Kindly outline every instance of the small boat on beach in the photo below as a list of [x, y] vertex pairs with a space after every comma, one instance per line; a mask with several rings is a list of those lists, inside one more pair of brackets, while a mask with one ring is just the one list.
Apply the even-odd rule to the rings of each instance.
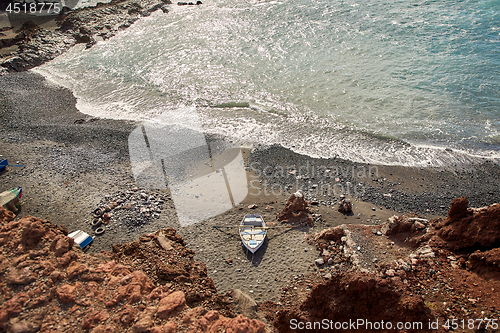
[[6, 159], [0, 159], [0, 171], [4, 170], [7, 166], [8, 164], [8, 160]]
[[244, 217], [239, 227], [239, 233], [243, 244], [250, 252], [254, 253], [261, 247], [265, 240], [267, 232], [265, 223], [261, 215], [253, 214], [249, 214]]
[[7, 209], [15, 213], [20, 209], [20, 200], [22, 196], [22, 189], [21, 187], [17, 187], [6, 191], [1, 193], [0, 194], [0, 206], [2, 206]]

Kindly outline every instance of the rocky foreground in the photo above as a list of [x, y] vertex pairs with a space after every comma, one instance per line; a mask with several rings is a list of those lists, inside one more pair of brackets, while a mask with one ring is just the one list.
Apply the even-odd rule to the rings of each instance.
[[[448, 331], [456, 324], [455, 331], [472, 331], [491, 332], [498, 331], [500, 309], [500, 204], [471, 210], [465, 197], [453, 200], [448, 217], [429, 221], [412, 214], [393, 217], [380, 226], [343, 225], [306, 236], [307, 241], [317, 247], [319, 256], [314, 264], [316, 271], [308, 275], [298, 275], [284, 287], [281, 302], [276, 303], [268, 301], [258, 305], [246, 298], [246, 304], [260, 320], [248, 318], [237, 312], [244, 312], [234, 293], [219, 295], [203, 264], [193, 261], [194, 252], [186, 248], [183, 239], [171, 228], [161, 230], [154, 234], [144, 235], [130, 243], [115, 245], [112, 252], [88, 255], [84, 253], [67, 237], [65, 228], [33, 217], [25, 217], [16, 221], [13, 213], [0, 209], [0, 254], [0, 331], [17, 332], [49, 332], [56, 331], [89, 332], [292, 332], [301, 327], [307, 332], [321, 331], [320, 326], [306, 326], [328, 319], [330, 324], [361, 320], [377, 323], [422, 323], [421, 327], [407, 327], [399, 331]], [[395, 327], [375, 331], [398, 331]], [[371, 331], [365, 327], [357, 327], [358, 331]]]
[[91, 255], [84, 254], [67, 235], [66, 229], [33, 217], [26, 217], [15, 222], [13, 214], [1, 208], [0, 213], [1, 226], [0, 238], [0, 331], [17, 332], [193, 332], [226, 330], [224, 332], [266, 332], [264, 323], [235, 314], [233, 305], [229, 297], [218, 294], [212, 281], [207, 275], [205, 264], [193, 261], [194, 252], [186, 248], [183, 239], [172, 229], [164, 229], [153, 235], [145, 235], [133, 242], [115, 246], [112, 253], [107, 252]]
[[[292, 327], [298, 327], [297, 320], [306, 323], [320, 322], [325, 318], [341, 323], [362, 319], [373, 323], [392, 322], [394, 331], [396, 323], [422, 323], [422, 327], [408, 326], [401, 331], [458, 331], [499, 332], [500, 325], [500, 203], [478, 209], [468, 208], [468, 200], [464, 197], [453, 201], [447, 217], [430, 221], [419, 218], [412, 214], [393, 217], [381, 226], [343, 225], [306, 236], [307, 241], [317, 246], [321, 256], [316, 261], [324, 281], [313, 276], [297, 276], [294, 284], [284, 288], [283, 306], [266, 301], [260, 308], [268, 314], [268, 318], [279, 332], [293, 332]], [[369, 331], [364, 325], [356, 330]]]

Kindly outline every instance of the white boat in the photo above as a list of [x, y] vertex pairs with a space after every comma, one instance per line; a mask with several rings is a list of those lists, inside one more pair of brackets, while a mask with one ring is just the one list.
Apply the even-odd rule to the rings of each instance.
[[249, 214], [244, 217], [239, 227], [239, 233], [243, 244], [250, 252], [255, 253], [262, 245], [266, 237], [267, 229], [264, 221], [261, 215], [253, 214]]

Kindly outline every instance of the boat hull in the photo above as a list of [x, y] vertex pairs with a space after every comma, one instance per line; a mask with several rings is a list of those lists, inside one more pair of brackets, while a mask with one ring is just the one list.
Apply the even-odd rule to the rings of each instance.
[[240, 224], [239, 231], [243, 246], [252, 253], [254, 253], [261, 248], [265, 240], [267, 232], [266, 231], [266, 226], [262, 216], [255, 214], [250, 214], [245, 216]]
[[8, 164], [8, 160], [6, 159], [0, 159], [0, 171], [2, 171], [6, 168]]

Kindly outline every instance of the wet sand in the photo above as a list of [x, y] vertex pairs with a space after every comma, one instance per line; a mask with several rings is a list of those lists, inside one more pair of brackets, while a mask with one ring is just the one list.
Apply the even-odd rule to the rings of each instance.
[[[176, 228], [196, 254], [196, 259], [207, 264], [209, 275], [221, 292], [237, 287], [252, 294], [257, 301], [279, 300], [282, 286], [299, 274], [317, 272], [314, 263], [319, 253], [303, 241], [304, 233], [318, 232], [324, 228], [346, 223], [378, 224], [393, 214], [412, 211], [427, 217], [444, 214], [453, 198], [464, 195], [469, 197], [470, 206], [485, 206], [500, 201], [500, 167], [490, 162], [464, 167], [452, 166], [443, 169], [370, 166], [339, 160], [314, 159], [277, 146], [267, 147], [256, 145], [244, 154], [248, 175], [249, 195], [235, 207], [219, 215], [189, 226], [181, 227], [173, 204], [164, 205], [159, 218], [136, 228], [115, 227], [96, 237], [87, 252], [110, 251], [112, 244], [130, 241], [145, 233], [150, 233], [167, 226]], [[27, 72], [0, 77], [0, 155], [24, 167], [11, 167], [0, 175], [0, 190], [23, 186], [23, 207], [19, 216], [33, 215], [66, 226], [70, 232], [79, 229], [94, 234], [90, 224], [93, 219], [92, 212], [103, 203], [106, 196], [113, 196], [136, 186], [131, 167], [127, 139], [139, 123], [95, 118], [79, 113], [75, 106], [75, 99], [69, 90], [47, 83], [41, 76]], [[275, 217], [284, 206], [288, 194], [296, 190], [297, 186], [305, 192], [307, 199], [318, 202], [312, 209], [323, 216], [312, 228], [270, 229], [264, 247], [252, 256], [246, 254], [235, 229], [212, 228], [216, 225], [235, 227], [246, 213], [261, 213], [267, 222], [276, 222]], [[354, 215], [344, 216], [337, 211], [337, 204], [344, 193], [354, 202]], [[171, 196], [169, 189], [157, 191], [167, 197]], [[225, 138], [208, 138], [215, 142]], [[330, 170], [327, 174], [315, 170]], [[247, 208], [255, 203], [256, 209]]]

